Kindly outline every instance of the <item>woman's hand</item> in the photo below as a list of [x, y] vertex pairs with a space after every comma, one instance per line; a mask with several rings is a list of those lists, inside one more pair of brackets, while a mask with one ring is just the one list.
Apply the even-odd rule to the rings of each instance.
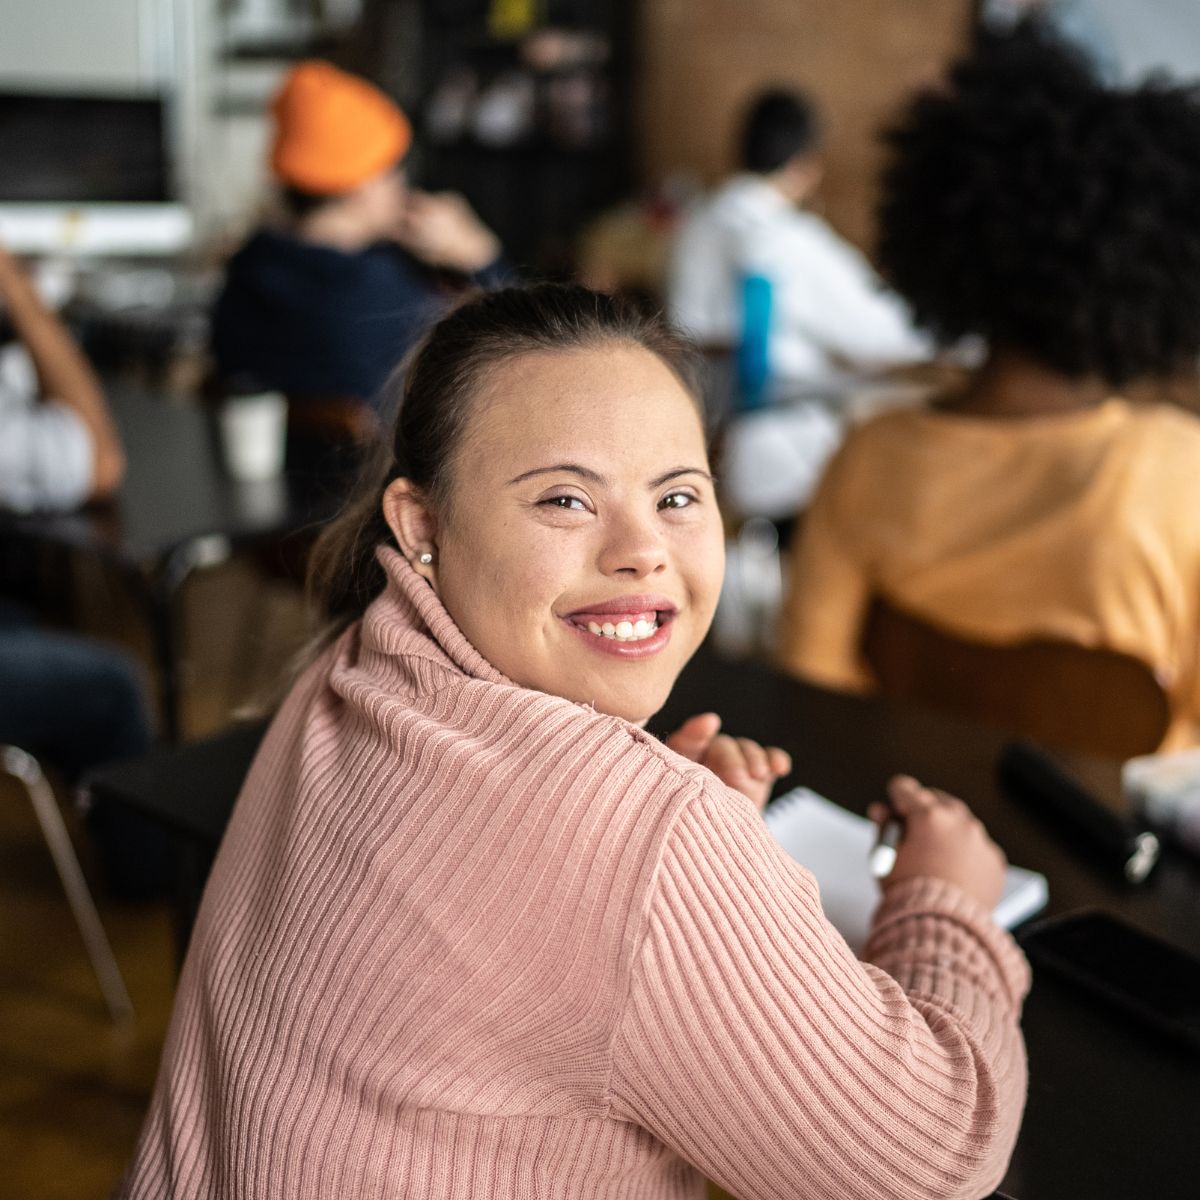
[[889, 805], [873, 804], [867, 814], [881, 826], [894, 814], [904, 820], [904, 833], [898, 845], [895, 866], [882, 883], [885, 887], [909, 878], [932, 877], [950, 882], [989, 909], [994, 907], [1002, 893], [1006, 860], [1002, 851], [990, 838], [982, 824], [961, 800], [940, 790], [927, 788], [910, 776], [896, 776], [888, 784]]
[[676, 752], [708, 768], [726, 784], [743, 793], [761, 809], [765, 806], [775, 781], [792, 770], [791, 757], [779, 747], [764, 747], [749, 738], [737, 738], [720, 733], [721, 719], [716, 713], [705, 713], [690, 718], [674, 733], [665, 739], [666, 745]]

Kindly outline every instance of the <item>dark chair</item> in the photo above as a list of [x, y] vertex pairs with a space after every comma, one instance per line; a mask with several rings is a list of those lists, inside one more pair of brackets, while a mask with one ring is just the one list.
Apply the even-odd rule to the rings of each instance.
[[1111, 758], [1125, 758], [1157, 750], [1168, 727], [1170, 715], [1166, 694], [1151, 668], [1137, 659], [1117, 652], [1040, 638], [1004, 645], [974, 642], [946, 632], [904, 612], [877, 598], [871, 607], [862, 642], [864, 655], [884, 696], [945, 711], [1065, 749]]
[[266, 730], [265, 720], [233, 728], [192, 744], [158, 745], [142, 756], [93, 770], [83, 782], [93, 799], [124, 806], [155, 821], [174, 834], [178, 854], [175, 887], [175, 929], [178, 957], [181, 964], [207, 877], [245, 777]]

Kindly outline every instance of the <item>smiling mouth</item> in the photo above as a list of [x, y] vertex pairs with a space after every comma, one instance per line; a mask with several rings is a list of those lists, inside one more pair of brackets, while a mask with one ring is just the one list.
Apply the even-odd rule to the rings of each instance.
[[595, 610], [581, 609], [566, 616], [567, 623], [601, 641], [628, 644], [634, 644], [651, 641], [676, 615], [674, 607], [652, 607], [654, 600], [649, 597], [641, 598], [629, 597], [624, 605], [619, 602], [600, 605]]
[[573, 619], [572, 623], [596, 636], [623, 642], [633, 642], [642, 641], [653, 636], [661, 626], [656, 613], [651, 613], [647, 616], [638, 615], [631, 619], [621, 619], [616, 622], [606, 621], [601, 623], [595, 621], [581, 622]]

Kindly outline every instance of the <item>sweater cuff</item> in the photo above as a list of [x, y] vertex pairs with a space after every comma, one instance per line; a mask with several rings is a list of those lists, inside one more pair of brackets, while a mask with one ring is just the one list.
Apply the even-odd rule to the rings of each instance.
[[926, 977], [965, 959], [977, 970], [991, 968], [997, 973], [1013, 1008], [1018, 1009], [1030, 986], [1031, 974], [1027, 960], [1011, 935], [994, 921], [990, 911], [953, 884], [930, 876], [905, 880], [886, 888], [874, 915], [863, 958], [881, 967], [905, 986], [917, 983], [917, 976]]

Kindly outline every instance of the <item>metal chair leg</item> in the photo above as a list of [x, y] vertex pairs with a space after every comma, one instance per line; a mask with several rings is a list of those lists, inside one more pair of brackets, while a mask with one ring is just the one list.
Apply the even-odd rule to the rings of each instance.
[[51, 788], [35, 758], [17, 747], [3, 745], [0, 749], [0, 765], [4, 772], [20, 781], [27, 790], [77, 923], [107, 1006], [114, 1021], [121, 1022], [133, 1019], [133, 1006]]

